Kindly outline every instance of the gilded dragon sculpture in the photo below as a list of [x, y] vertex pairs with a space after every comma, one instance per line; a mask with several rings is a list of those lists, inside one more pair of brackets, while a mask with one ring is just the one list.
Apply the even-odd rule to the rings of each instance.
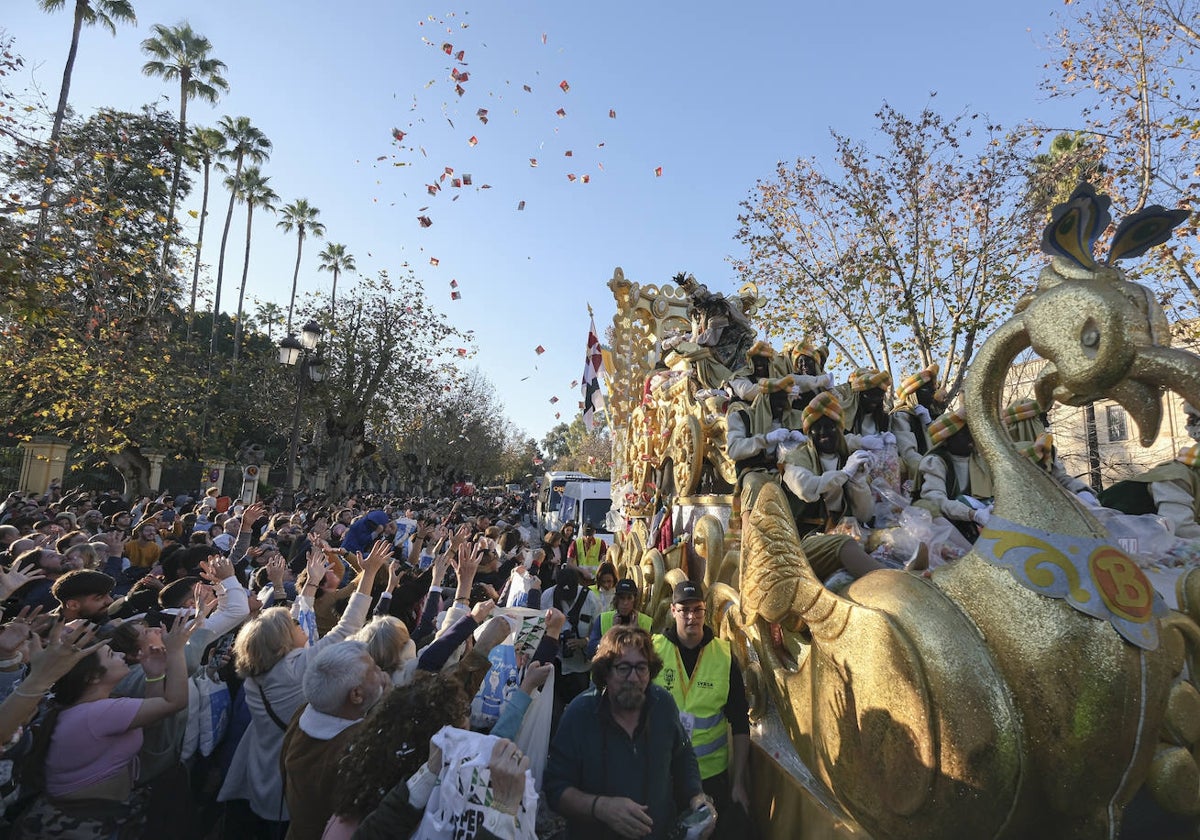
[[965, 837], [1004, 840], [1117, 837], [1124, 807], [1144, 783], [1160, 805], [1177, 814], [1200, 815], [1200, 775], [1193, 750], [1200, 739], [1200, 692], [1181, 675], [1200, 645], [1200, 574], [1180, 579], [1180, 612], [1169, 611], [1134, 559], [1114, 545], [1095, 516], [1013, 447], [998, 416], [1005, 377], [1016, 356], [1030, 347], [1048, 362], [1037, 386], [1042, 400], [1078, 405], [1104, 397], [1116, 400], [1136, 419], [1145, 444], [1156, 436], [1163, 387], [1200, 406], [1200, 356], [1172, 348], [1164, 314], [1152, 295], [1111, 264], [1166, 241], [1187, 212], [1153, 207], [1125, 220], [1114, 235], [1106, 265], [1097, 264], [1091, 250], [1109, 223], [1108, 200], [1084, 185], [1056, 209], [1042, 241], [1053, 258], [1032, 291], [980, 349], [966, 382], [964, 398], [972, 433], [994, 476], [995, 513], [970, 554], [925, 576], [885, 569], [861, 577], [840, 594], [827, 589], [807, 565], [782, 488], [769, 483], [759, 495], [739, 548], [722, 558], [722, 527], [711, 517], [700, 520], [692, 539], [709, 559], [710, 616], [740, 652], [757, 705], [771, 697], [800, 758], [843, 808], [874, 840]]

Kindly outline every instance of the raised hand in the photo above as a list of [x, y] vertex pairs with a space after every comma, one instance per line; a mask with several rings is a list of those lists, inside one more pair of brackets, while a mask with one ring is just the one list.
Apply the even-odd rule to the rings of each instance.
[[209, 582], [215, 584], [234, 576], [235, 572], [234, 565], [228, 558], [217, 556], [208, 560], [200, 562], [200, 576]]
[[490, 599], [481, 601], [474, 605], [471, 610], [471, 615], [477, 625], [482, 625], [489, 617], [496, 606], [495, 601]]
[[170, 627], [162, 636], [164, 645], [168, 655], [181, 653], [191, 635], [202, 623], [202, 618], [191, 622], [184, 616], [180, 615], [175, 618]]
[[549, 676], [554, 670], [554, 663], [540, 663], [536, 662], [529, 665], [526, 670], [525, 675], [520, 685], [520, 690], [527, 694], [532, 695], [533, 692], [544, 685]]
[[489, 774], [489, 783], [493, 796], [492, 807], [504, 813], [514, 816], [518, 813], [525, 791], [526, 775], [531, 760], [521, 752], [515, 743], [500, 738], [495, 744], [488, 764]]
[[13, 593], [29, 582], [45, 578], [45, 572], [32, 564], [22, 567], [18, 567], [18, 562], [14, 560], [13, 564], [7, 570], [0, 566], [0, 600], [5, 600]]
[[32, 653], [30, 660], [30, 672], [26, 680], [39, 690], [46, 690], [83, 658], [106, 644], [107, 640], [93, 641], [98, 628], [83, 621], [69, 628], [61, 621], [56, 621], [50, 628], [46, 646]]
[[260, 501], [256, 501], [244, 509], [242, 516], [242, 527], [248, 530], [266, 516], [266, 505]]
[[374, 575], [388, 562], [392, 553], [392, 546], [385, 540], [380, 540], [375, 542], [366, 558], [359, 557], [359, 561], [364, 574]]
[[268, 560], [266, 565], [268, 578], [275, 588], [275, 590], [279, 597], [283, 597], [283, 591], [285, 575], [287, 567], [282, 555], [277, 554]]

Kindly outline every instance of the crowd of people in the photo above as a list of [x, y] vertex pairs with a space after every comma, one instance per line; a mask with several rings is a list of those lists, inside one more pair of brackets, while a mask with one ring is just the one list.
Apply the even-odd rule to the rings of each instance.
[[[672, 627], [652, 636], [634, 581], [620, 578], [595, 533], [537, 532], [528, 520], [527, 498], [404, 500], [359, 496], [333, 508], [309, 499], [288, 510], [207, 493], [125, 499], [119, 491], [63, 493], [56, 485], [47, 495], [13, 493], [0, 506], [0, 585], [6, 620], [0, 629], [0, 803], [4, 837], [102, 838], [599, 837], [735, 836], [749, 834], [748, 711], [741, 675], [728, 646], [705, 626], [703, 593], [690, 582], [673, 592]], [[511, 678], [498, 671], [526, 619], [535, 632], [520, 649]], [[489, 685], [501, 687], [492, 717], [476, 714]]]

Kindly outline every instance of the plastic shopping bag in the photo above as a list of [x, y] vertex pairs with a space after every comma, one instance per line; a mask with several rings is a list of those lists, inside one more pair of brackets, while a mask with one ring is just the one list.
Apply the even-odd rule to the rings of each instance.
[[[412, 836], [414, 840], [469, 840], [478, 836], [493, 802], [488, 765], [497, 737], [446, 726], [434, 736], [433, 741], [442, 751], [442, 765], [439, 780], [427, 804], [420, 826]], [[516, 816], [516, 839], [521, 840], [536, 840], [535, 821], [538, 799], [531, 774], [527, 771], [524, 795]]]
[[198, 746], [201, 756], [208, 757], [219, 746], [228, 730], [232, 703], [227, 685], [217, 677], [204, 670], [192, 680], [198, 691], [199, 697], [199, 733]]

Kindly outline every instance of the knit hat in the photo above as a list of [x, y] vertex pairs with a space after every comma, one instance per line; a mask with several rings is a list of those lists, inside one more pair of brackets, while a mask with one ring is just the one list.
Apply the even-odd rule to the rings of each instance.
[[901, 399], [913, 393], [924, 384], [930, 382], [935, 381], [939, 371], [939, 365], [935, 362], [918, 372], [902, 380], [897, 390], [897, 394]]
[[816, 395], [803, 410], [802, 417], [802, 429], [806, 434], [816, 422], [823, 417], [828, 417], [834, 420], [838, 427], [842, 428], [844, 424], [844, 413], [841, 405], [833, 391], [825, 391]]
[[817, 361], [818, 368], [822, 369], [828, 356], [828, 347], [816, 345], [806, 336], [802, 341], [785, 343], [784, 352], [794, 370], [798, 357], [806, 356]]
[[1193, 468], [1200, 464], [1200, 443], [1196, 443], [1180, 451], [1175, 460], [1191, 468]]
[[1054, 438], [1051, 432], [1043, 432], [1032, 442], [1018, 447], [1019, 452], [1044, 468], [1049, 469], [1053, 459]]
[[961, 408], [944, 413], [928, 426], [927, 432], [932, 442], [936, 445], [943, 442], [958, 432], [967, 427], [967, 420], [965, 410]]
[[1019, 422], [1036, 418], [1041, 412], [1041, 407], [1035, 399], [1020, 399], [1009, 404], [1002, 413], [1002, 420], [1005, 427], [1009, 428]]
[[769, 359], [774, 358], [776, 353], [773, 347], [767, 342], [758, 339], [750, 348], [746, 353], [747, 359], [757, 356], [764, 356]]
[[632, 595], [636, 597], [639, 593], [638, 588], [635, 581], [629, 578], [625, 578], [617, 582], [614, 591], [614, 596], [627, 595]]
[[860, 392], [873, 388], [883, 388], [890, 384], [891, 380], [890, 374], [885, 371], [881, 371], [871, 368], [861, 368], [850, 374], [849, 382], [853, 391]]

